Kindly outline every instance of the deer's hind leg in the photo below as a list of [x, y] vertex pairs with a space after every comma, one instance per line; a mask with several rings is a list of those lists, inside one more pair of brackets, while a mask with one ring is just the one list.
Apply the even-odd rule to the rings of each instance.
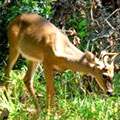
[[10, 46], [9, 51], [8, 63], [5, 70], [5, 86], [8, 90], [9, 81], [9, 77], [10, 71], [13, 67], [17, 60], [20, 54], [17, 48], [13, 46]]

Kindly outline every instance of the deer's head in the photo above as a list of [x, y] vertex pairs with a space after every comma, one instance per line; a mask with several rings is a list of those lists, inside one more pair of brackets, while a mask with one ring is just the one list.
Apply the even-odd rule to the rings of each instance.
[[89, 66], [94, 68], [94, 71], [92, 73], [96, 79], [97, 82], [102, 89], [109, 94], [111, 94], [113, 91], [112, 86], [111, 82], [112, 84], [112, 79], [114, 76], [114, 68], [115, 70], [114, 62], [117, 56], [120, 55], [120, 53], [107, 53], [106, 51], [102, 51], [99, 59], [96, 57], [91, 53], [87, 51], [86, 52], [86, 57], [89, 63]]

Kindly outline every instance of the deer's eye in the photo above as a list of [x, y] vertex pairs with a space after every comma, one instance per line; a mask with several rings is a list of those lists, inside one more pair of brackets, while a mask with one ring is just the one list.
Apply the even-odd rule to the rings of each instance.
[[105, 80], [106, 79], [108, 78], [108, 74], [107, 73], [103, 73], [102, 76]]

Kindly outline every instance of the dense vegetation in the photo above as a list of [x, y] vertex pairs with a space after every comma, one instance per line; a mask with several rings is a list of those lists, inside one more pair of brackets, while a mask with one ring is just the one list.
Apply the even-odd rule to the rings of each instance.
[[[100, 8], [96, 9], [95, 16], [91, 16], [92, 0], [77, 2], [80, 0], [56, 1], [58, 0], [20, 0], [22, 1], [15, 0], [11, 0], [7, 3], [3, 2], [5, 1], [0, 1], [0, 54], [0, 85], [3, 86], [5, 78], [4, 75], [4, 70], [7, 63], [8, 55], [8, 49], [9, 45], [7, 43], [7, 29], [8, 23], [14, 19], [17, 16], [24, 12], [31, 13], [37, 13], [43, 16], [47, 19], [51, 21], [62, 29], [67, 31], [68, 36], [73, 44], [83, 51], [86, 49], [93, 52], [95, 55], [99, 56], [101, 50], [106, 49], [111, 52], [120, 52], [119, 32], [115, 32], [109, 37], [104, 37], [111, 28], [111, 27], [102, 21], [104, 17], [108, 17], [112, 12], [112, 9], [104, 15]], [[50, 120], [120, 120], [120, 99], [119, 95], [120, 91], [120, 74], [116, 73], [113, 80], [114, 96], [108, 96], [103, 93], [96, 84], [93, 80], [89, 83], [92, 89], [92, 93], [89, 92], [83, 84], [84, 75], [80, 73], [76, 73], [69, 70], [60, 73], [56, 73], [54, 79], [56, 90], [56, 98], [57, 106], [55, 112], [50, 116]], [[31, 97], [27, 91], [23, 81], [25, 74], [27, 70], [28, 61], [27, 61], [20, 57], [10, 74], [10, 88], [13, 92], [11, 96], [7, 91], [5, 95], [3, 91], [1, 86], [0, 91], [0, 120], [28, 120], [33, 119], [32, 117], [33, 115], [31, 111], [35, 108]], [[39, 100], [41, 111], [38, 120], [43, 120], [47, 118], [46, 107], [46, 83], [42, 67], [39, 67], [34, 79], [34, 86], [37, 92], [40, 97]], [[112, 25], [119, 31], [119, 28], [117, 28], [117, 24], [120, 25], [120, 23], [115, 21], [118, 17], [112, 16], [114, 17]], [[69, 31], [74, 32], [75, 29], [75, 35], [70, 35]], [[119, 58], [116, 63], [119, 64]], [[117, 15], [117, 13], [114, 14]]]

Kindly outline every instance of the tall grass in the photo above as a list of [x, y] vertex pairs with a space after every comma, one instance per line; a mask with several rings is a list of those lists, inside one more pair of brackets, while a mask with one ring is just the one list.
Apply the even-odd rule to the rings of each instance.
[[[54, 82], [56, 89], [56, 102], [57, 104], [55, 112], [48, 118], [51, 120], [120, 120], [120, 99], [119, 95], [120, 91], [120, 76], [119, 74], [115, 75], [115, 77], [113, 81], [114, 86], [115, 94], [114, 96], [108, 96], [99, 92], [98, 88], [98, 92], [94, 92], [90, 94], [86, 92], [81, 88], [80, 77], [79, 73], [75, 73], [71, 71], [66, 71], [62, 73], [57, 73], [54, 78]], [[26, 67], [23, 67], [22, 70], [12, 70], [10, 74], [10, 89], [14, 92], [11, 96], [5, 89], [4, 93], [2, 89], [0, 89], [0, 120], [3, 120], [6, 116], [7, 120], [30, 120], [32, 115], [32, 113], [28, 111], [28, 109], [30, 110], [35, 109], [34, 106], [32, 99], [27, 90], [24, 84], [23, 79], [26, 72]], [[39, 99], [40, 104], [41, 112], [39, 115], [38, 120], [44, 120], [47, 118], [46, 107], [46, 83], [45, 79], [42, 68], [35, 76], [34, 81], [34, 86], [38, 94], [42, 95]], [[0, 75], [3, 75], [3, 71], [1, 71]]]

